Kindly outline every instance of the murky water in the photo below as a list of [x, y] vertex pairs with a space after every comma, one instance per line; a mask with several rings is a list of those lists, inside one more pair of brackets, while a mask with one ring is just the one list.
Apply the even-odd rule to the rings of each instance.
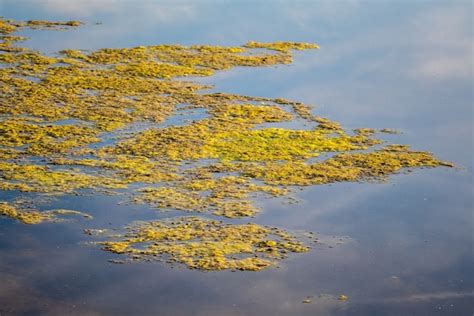
[[[0, 220], [0, 314], [99, 315], [471, 315], [473, 311], [473, 267], [472, 88], [472, 2], [371, 3], [316, 1], [289, 3], [247, 2], [227, 3], [213, 2], [163, 3], [152, 1], [4, 1], [0, 3], [1, 16], [18, 19], [81, 20], [87, 22], [83, 28], [66, 32], [36, 32], [34, 38], [26, 42], [26, 46], [50, 53], [66, 48], [87, 49], [157, 44], [162, 43], [240, 45], [248, 40], [269, 41], [282, 40], [316, 42], [322, 47], [318, 52], [297, 52], [293, 65], [268, 68], [236, 68], [199, 81], [215, 85], [215, 91], [267, 97], [281, 97], [317, 105], [314, 113], [339, 122], [345, 127], [396, 128], [403, 134], [382, 136], [394, 143], [409, 144], [416, 149], [432, 151], [441, 159], [455, 163], [460, 168], [419, 170], [391, 177], [387, 183], [344, 183], [306, 188], [298, 192], [301, 204], [288, 204], [279, 199], [265, 199], [257, 202], [264, 209], [254, 220], [258, 224], [318, 232], [322, 242], [309, 253], [292, 256], [277, 268], [256, 272], [202, 272], [160, 263], [112, 264], [108, 260], [120, 257], [86, 244], [92, 239], [82, 232], [86, 228], [120, 227], [132, 221], [173, 215], [159, 213], [146, 206], [118, 205], [119, 197], [96, 194], [58, 199], [52, 202], [52, 207], [86, 210], [94, 216], [94, 222], [84, 221], [26, 226], [7, 219]], [[344, 302], [336, 300], [341, 293], [350, 298]], [[311, 304], [302, 303], [310, 295]]]

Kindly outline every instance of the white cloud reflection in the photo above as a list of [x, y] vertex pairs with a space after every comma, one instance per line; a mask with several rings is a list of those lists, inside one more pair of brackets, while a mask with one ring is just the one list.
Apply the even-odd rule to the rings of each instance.
[[417, 48], [414, 58], [415, 64], [411, 72], [414, 75], [434, 79], [472, 79], [473, 56], [472, 19], [472, 12], [461, 7], [452, 7], [450, 8], [437, 8], [428, 12], [424, 12], [417, 16], [411, 23], [416, 32], [416, 37], [419, 41], [418, 43], [413, 37], [412, 39]]
[[[353, 71], [349, 76], [357, 77], [374, 72], [405, 76], [417, 80], [446, 80], [457, 79], [472, 80], [473, 54], [472, 21], [472, 13], [463, 6], [434, 7], [424, 10], [420, 10], [415, 14], [402, 17], [397, 23], [388, 23], [376, 24], [370, 28], [359, 28], [352, 38], [345, 38], [344, 41], [335, 42], [333, 46], [321, 48], [330, 51], [322, 60], [320, 56], [314, 56], [314, 64], [322, 68], [338, 64], [354, 56], [358, 56]], [[373, 52], [378, 52], [374, 57]]]
[[59, 16], [64, 20], [75, 19], [88, 22], [94, 22], [101, 21], [105, 17], [108, 23], [112, 22], [111, 25], [116, 31], [122, 24], [122, 29], [135, 26], [140, 26], [144, 23], [178, 23], [191, 20], [195, 17], [198, 5], [197, 1], [190, 2], [162, 1], [137, 1], [115, 0], [45, 0], [39, 1], [25, 0], [16, 4], [14, 0], [3, 0], [2, 4], [5, 8], [16, 7], [35, 11], [35, 15], [45, 13], [49, 16]]
[[99, 11], [113, 12], [117, 10], [119, 5], [121, 1], [117, 0], [102, 0], [98, 1], [94, 0], [45, 0], [36, 4], [41, 8], [51, 12], [60, 13], [71, 16], [86, 16], [91, 15]]
[[144, 16], [147, 18], [154, 18], [160, 21], [166, 22], [175, 19], [184, 19], [195, 15], [195, 7], [196, 3], [191, 2], [187, 3], [183, 2], [163, 1], [139, 1], [107, 0], [47, 0], [36, 3], [41, 9], [70, 16], [81, 17], [86, 17], [105, 13], [110, 14], [114, 14], [118, 13], [122, 15], [128, 11], [131, 17]]

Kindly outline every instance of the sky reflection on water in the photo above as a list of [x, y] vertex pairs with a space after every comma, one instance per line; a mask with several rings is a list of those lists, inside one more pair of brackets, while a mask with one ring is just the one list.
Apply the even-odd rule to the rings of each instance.
[[[85, 0], [14, 1], [0, 1], [0, 13], [7, 18], [24, 19], [81, 20], [87, 22], [83, 28], [65, 32], [35, 32], [35, 37], [25, 43], [30, 47], [50, 53], [66, 48], [94, 49], [102, 47], [125, 47], [166, 43], [240, 45], [249, 40], [266, 41], [283, 40], [317, 42], [321, 50], [297, 53], [293, 65], [268, 68], [236, 68], [199, 81], [215, 85], [215, 91], [267, 97], [282, 97], [316, 105], [315, 113], [339, 122], [346, 128], [366, 127], [399, 129], [403, 134], [383, 136], [391, 142], [409, 144], [416, 149], [432, 151], [438, 158], [456, 163], [458, 169], [421, 170], [391, 177], [387, 183], [345, 183], [307, 188], [297, 193], [302, 202], [295, 205], [282, 204], [280, 200], [266, 199], [258, 202], [264, 209], [255, 219], [256, 223], [318, 232], [327, 238], [327, 244], [315, 247], [311, 253], [294, 256], [282, 262], [280, 268], [256, 273], [202, 272], [159, 264], [113, 265], [106, 261], [115, 256], [81, 244], [91, 240], [81, 232], [92, 224], [87, 222], [25, 226], [4, 219], [0, 220], [0, 314], [103, 315], [139, 314], [146, 315], [333, 315], [471, 315], [474, 285], [472, 267], [473, 190], [472, 167], [472, 2], [363, 2], [355, 1], [259, 2], [195, 1], [174, 3], [153, 1]], [[57, 207], [81, 207], [95, 215], [94, 227], [117, 227], [136, 219], [156, 218], [157, 214], [144, 206], [117, 206], [115, 198], [98, 196], [60, 199]], [[333, 298], [342, 292], [350, 299], [342, 304]], [[300, 303], [307, 296], [314, 296], [312, 304]], [[340, 236], [349, 236], [342, 245], [335, 244]]]

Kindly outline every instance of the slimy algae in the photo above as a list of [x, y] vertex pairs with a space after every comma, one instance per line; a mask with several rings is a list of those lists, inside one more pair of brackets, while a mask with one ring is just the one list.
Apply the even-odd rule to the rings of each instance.
[[227, 269], [249, 271], [257, 271], [273, 265], [279, 260], [285, 258], [288, 253], [306, 252], [310, 249], [280, 229], [264, 227], [254, 224], [226, 224], [220, 221], [204, 219], [196, 217], [181, 217], [162, 221], [155, 221], [135, 224], [129, 227], [124, 235], [114, 237], [115, 241], [108, 241], [100, 242], [104, 249], [117, 254], [124, 254], [134, 260], [151, 260], [162, 259], [183, 264], [192, 269], [211, 270], [223, 270]]
[[5, 190], [16, 190], [24, 192], [36, 192], [52, 194], [56, 194], [72, 193], [79, 189], [96, 188], [100, 187], [103, 188], [113, 189], [126, 188], [122, 182], [99, 175], [90, 175], [78, 172], [67, 170], [52, 170], [46, 165], [20, 164], [12, 162], [0, 162], [0, 172], [1, 176], [0, 189]]
[[[47, 56], [19, 45], [25, 38], [13, 35], [21, 29], [64, 30], [80, 26], [81, 22], [15, 21], [0, 18], [0, 190], [32, 193], [43, 195], [81, 194], [87, 191], [109, 190], [124, 196], [134, 203], [146, 203], [157, 209], [204, 213], [227, 218], [252, 217], [259, 211], [252, 199], [262, 195], [272, 197], [289, 195], [294, 187], [326, 184], [335, 182], [384, 180], [392, 174], [411, 168], [453, 166], [435, 158], [430, 153], [412, 150], [402, 145], [387, 145], [375, 137], [380, 133], [397, 133], [390, 129], [375, 130], [368, 128], [345, 130], [339, 123], [314, 115], [311, 106], [296, 101], [219, 93], [205, 93], [210, 87], [192, 81], [193, 77], [211, 76], [217, 72], [237, 67], [260, 67], [291, 63], [293, 50], [319, 49], [316, 44], [288, 42], [260, 43], [251, 41], [240, 47], [161, 45], [126, 48], [105, 48], [94, 51], [64, 50], [53, 56]], [[259, 270], [274, 265], [288, 253], [308, 251], [307, 247], [284, 231], [252, 224], [232, 224], [193, 216], [131, 225], [121, 237], [101, 242], [105, 250], [140, 260], [165, 257], [190, 268], [206, 270]], [[73, 211], [37, 211], [0, 201], [0, 214], [26, 224], [58, 221], [62, 215], [82, 215]], [[194, 110], [204, 111], [202, 117], [179, 125], [161, 124]], [[268, 126], [296, 120], [304, 122], [310, 127], [303, 130]]]
[[74, 125], [54, 125], [50, 124], [44, 125], [22, 119], [4, 119], [0, 124], [0, 144], [6, 147], [19, 147], [23, 146], [22, 151], [26, 154], [34, 156], [41, 156], [50, 155], [56, 153], [66, 153], [73, 148], [96, 142], [101, 140], [95, 136], [99, 133], [95, 130], [86, 126]]
[[146, 187], [138, 191], [138, 195], [134, 199], [135, 202], [148, 203], [159, 209], [174, 209], [183, 211], [202, 212], [210, 212], [214, 215], [224, 216], [230, 218], [248, 216], [254, 216], [258, 210], [249, 200], [251, 194], [258, 192], [273, 196], [280, 196], [285, 195], [289, 192], [282, 187], [263, 185], [257, 185], [242, 177], [230, 176], [223, 176], [218, 178], [201, 178], [187, 179], [180, 181], [176, 181], [165, 187]]
[[431, 154], [424, 152], [412, 151], [406, 146], [392, 145], [367, 153], [341, 153], [323, 161], [314, 163], [298, 162], [268, 162], [264, 164], [245, 165], [243, 174], [250, 177], [261, 180], [268, 184], [277, 185], [307, 185], [324, 184], [338, 182], [372, 180], [383, 180], [389, 175], [397, 172], [405, 168], [445, 166], [451, 167], [451, 164], [434, 159]]

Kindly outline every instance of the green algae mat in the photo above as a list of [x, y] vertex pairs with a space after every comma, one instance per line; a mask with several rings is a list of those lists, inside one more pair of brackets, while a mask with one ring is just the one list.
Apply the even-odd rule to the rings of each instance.
[[[255, 271], [275, 266], [288, 255], [310, 251], [307, 243], [316, 241], [311, 233], [300, 236], [281, 228], [258, 225], [250, 221], [259, 211], [254, 199], [264, 196], [291, 198], [293, 190], [304, 186], [323, 185], [338, 182], [383, 181], [393, 174], [416, 168], [453, 167], [450, 163], [438, 160], [431, 153], [410, 149], [408, 145], [385, 143], [376, 137], [382, 133], [396, 133], [389, 129], [360, 128], [349, 131], [332, 120], [315, 115], [310, 105], [290, 100], [207, 92], [211, 87], [196, 82], [193, 78], [207, 76], [236, 67], [264, 67], [291, 63], [293, 51], [319, 49], [316, 44], [288, 42], [262, 43], [251, 41], [240, 47], [162, 45], [127, 48], [105, 48], [94, 51], [64, 50], [50, 56], [20, 46], [24, 38], [14, 34], [22, 29], [63, 30], [82, 26], [80, 22], [18, 21], [0, 19], [0, 116], [0, 190], [32, 193], [40, 199], [55, 196], [101, 193], [122, 195], [125, 202], [146, 204], [160, 212], [175, 210], [189, 212], [189, 216], [174, 217], [152, 221], [135, 222], [112, 233], [107, 230], [86, 230], [87, 234], [101, 238], [93, 245], [118, 255], [125, 261], [162, 261], [202, 270], [232, 270]], [[0, 215], [29, 225], [83, 218], [93, 221], [87, 210], [41, 210], [36, 204], [20, 199], [0, 201]], [[193, 112], [202, 113], [199, 118], [180, 124], [163, 124], [175, 117]], [[305, 122], [307, 129], [293, 129], [275, 127], [293, 121]]]

